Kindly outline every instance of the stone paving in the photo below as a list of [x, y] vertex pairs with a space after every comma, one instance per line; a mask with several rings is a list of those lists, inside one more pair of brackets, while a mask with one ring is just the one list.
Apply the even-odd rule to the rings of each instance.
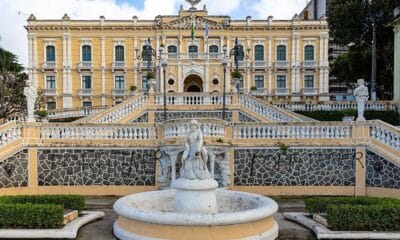
[[[115, 200], [116, 200], [120, 197], [109, 197], [90, 197], [86, 199], [87, 209], [94, 210], [99, 210], [105, 212], [105, 217], [102, 219], [88, 224], [80, 230], [77, 239], [80, 240], [116, 240], [112, 233], [112, 228], [114, 221], [118, 218], [117, 214], [113, 211], [112, 206]], [[312, 232], [298, 224], [285, 220], [282, 214], [283, 211], [304, 211], [304, 204], [302, 200], [296, 200], [277, 199], [279, 206], [279, 212], [274, 217], [279, 225], [279, 240], [314, 240], [315, 238]]]

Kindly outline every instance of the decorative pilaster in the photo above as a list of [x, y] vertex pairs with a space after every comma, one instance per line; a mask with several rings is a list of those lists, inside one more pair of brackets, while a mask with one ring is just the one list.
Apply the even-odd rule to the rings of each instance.
[[101, 68], [101, 73], [102, 91], [101, 89], [102, 95], [102, 106], [105, 106], [106, 104], [106, 72], [105, 74], [106, 68], [106, 47], [106, 38], [105, 36], [101, 36], [101, 49], [102, 53]]

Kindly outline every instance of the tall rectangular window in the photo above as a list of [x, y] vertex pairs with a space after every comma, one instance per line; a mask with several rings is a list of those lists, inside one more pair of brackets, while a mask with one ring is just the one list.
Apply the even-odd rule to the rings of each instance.
[[92, 61], [91, 46], [87, 45], [83, 45], [85, 46], [82, 46], [82, 61], [85, 62], [90, 62]]
[[307, 61], [313, 61], [314, 59], [314, 46], [310, 45], [306, 45], [308, 46], [305, 46], [305, 48], [304, 55], [305, 53], [304, 60]]
[[278, 75], [277, 78], [277, 88], [286, 88], [286, 76], [284, 75]]
[[305, 75], [304, 78], [304, 87], [307, 88], [314, 88], [314, 75]]
[[55, 47], [51, 45], [50, 46], [46, 46], [46, 61], [49, 62], [55, 62]]
[[82, 89], [92, 89], [92, 77], [90, 76], [82, 76]]
[[279, 45], [277, 48], [277, 61], [286, 61], [286, 46], [282, 45]]
[[125, 77], [123, 76], [115, 76], [115, 89], [121, 89], [119, 90], [125, 89]]
[[56, 89], [56, 85], [55, 76], [46, 76], [46, 89]]
[[260, 76], [255, 76], [255, 87], [258, 89], [264, 89], [264, 76], [262, 76], [258, 75]]
[[263, 61], [264, 59], [264, 47], [262, 45], [259, 45], [255, 46], [255, 48], [254, 57], [255, 61]]
[[118, 62], [124, 62], [124, 46], [119, 45], [115, 47], [115, 61]]

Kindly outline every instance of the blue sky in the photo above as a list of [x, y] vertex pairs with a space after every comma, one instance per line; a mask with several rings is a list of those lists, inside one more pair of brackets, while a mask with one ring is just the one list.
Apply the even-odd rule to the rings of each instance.
[[[141, 19], [153, 19], [157, 15], [177, 14], [180, 5], [182, 4], [186, 10], [190, 5], [184, 0], [0, 0], [0, 7], [3, 11], [0, 15], [0, 46], [15, 53], [23, 64], [27, 65], [27, 48], [26, 31], [23, 27], [26, 23], [28, 16], [32, 13], [39, 19], [61, 19], [65, 12], [73, 19], [98, 19], [102, 14], [108, 19], [130, 19], [134, 16], [138, 16]], [[228, 15], [235, 19], [243, 19], [247, 16], [251, 16], [255, 19], [266, 19], [271, 15], [276, 19], [291, 19], [294, 14], [299, 12], [305, 7], [307, 0], [202, 0], [197, 8], [202, 8], [205, 3], [210, 15]]]

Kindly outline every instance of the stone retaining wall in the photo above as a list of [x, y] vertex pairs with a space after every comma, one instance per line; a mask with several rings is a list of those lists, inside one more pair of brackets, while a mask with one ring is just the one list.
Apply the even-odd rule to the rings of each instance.
[[25, 150], [18, 152], [2, 161], [0, 161], [0, 188], [23, 187], [28, 186], [28, 150]]

